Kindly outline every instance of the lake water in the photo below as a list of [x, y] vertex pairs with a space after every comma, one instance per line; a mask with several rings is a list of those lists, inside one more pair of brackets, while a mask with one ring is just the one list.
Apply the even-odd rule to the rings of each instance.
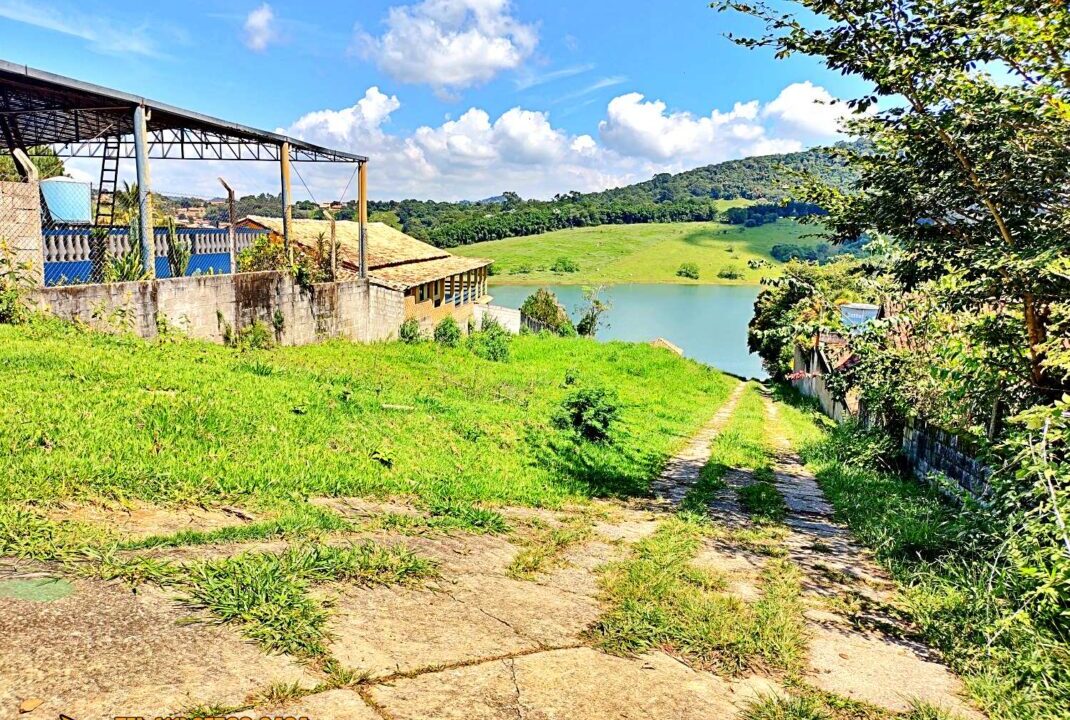
[[[630, 284], [606, 287], [602, 295], [613, 307], [604, 317], [608, 324], [598, 331], [598, 339], [646, 342], [662, 336], [681, 347], [687, 356], [731, 373], [747, 377], [765, 377], [759, 358], [748, 352], [746, 343], [747, 325], [753, 314], [753, 304], [760, 290], [758, 286]], [[495, 304], [517, 309], [539, 286], [494, 285], [489, 288]], [[581, 286], [547, 286], [575, 319], [583, 302]]]

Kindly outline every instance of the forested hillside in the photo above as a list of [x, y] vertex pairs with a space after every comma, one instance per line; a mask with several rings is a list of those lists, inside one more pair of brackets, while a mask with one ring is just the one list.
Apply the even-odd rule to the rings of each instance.
[[[802, 152], [749, 158], [707, 166], [675, 175], [661, 173], [648, 182], [589, 194], [574, 192], [558, 195], [551, 201], [524, 200], [512, 192], [482, 203], [443, 203], [409, 200], [371, 203], [369, 207], [378, 219], [395, 225], [409, 234], [444, 248], [509, 237], [533, 235], [562, 229], [610, 224], [636, 224], [656, 222], [685, 222], [722, 220], [726, 222], [760, 224], [782, 216], [794, 217], [817, 211], [817, 206], [793, 203], [783, 208], [779, 202], [788, 199], [804, 174], [814, 176], [836, 186], [843, 186], [852, 176], [833, 148], [817, 148]], [[733, 213], [729, 218], [727, 210], [765, 199], [761, 215]]]
[[842, 160], [834, 155], [829, 148], [815, 148], [806, 151], [784, 154], [744, 158], [698, 168], [673, 175], [667, 173], [658, 175], [648, 181], [585, 196], [609, 202], [619, 201], [636, 202], [673, 202], [690, 198], [708, 198], [765, 200], [778, 200], [794, 197], [793, 190], [801, 174], [812, 176], [834, 186], [841, 187], [853, 176]]
[[[782, 202], [793, 196], [793, 189], [804, 173], [842, 187], [852, 175], [832, 148], [816, 148], [802, 152], [748, 158], [716, 164], [676, 174], [659, 174], [649, 181], [595, 193], [572, 192], [555, 196], [551, 201], [525, 200], [512, 191], [478, 202], [442, 202], [421, 200], [369, 201], [371, 220], [385, 222], [420, 239], [445, 248], [517, 236], [534, 235], [562, 229], [610, 224], [638, 224], [656, 222], [722, 221], [731, 223], [755, 225], [770, 222], [779, 217], [793, 217], [818, 211], [815, 205]], [[238, 199], [237, 214], [281, 215], [281, 201], [278, 195], [262, 194]], [[312, 202], [303, 201], [295, 204], [294, 217], [323, 218], [322, 210]], [[226, 206], [214, 204], [206, 213], [207, 220], [225, 222]], [[355, 219], [355, 201], [350, 201], [336, 215], [337, 220]]]

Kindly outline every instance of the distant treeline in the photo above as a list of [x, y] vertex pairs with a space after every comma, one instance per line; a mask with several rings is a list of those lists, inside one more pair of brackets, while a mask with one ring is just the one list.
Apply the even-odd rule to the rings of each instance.
[[825, 210], [815, 204], [796, 201], [788, 201], [780, 204], [763, 203], [742, 207], [729, 208], [724, 214], [725, 221], [731, 224], [743, 225], [747, 227], [754, 227], [765, 224], [775, 222], [782, 217], [800, 217], [826, 214]]
[[[635, 185], [587, 194], [572, 192], [555, 196], [552, 200], [525, 200], [512, 191], [480, 202], [442, 202], [417, 200], [369, 201], [370, 220], [387, 223], [418, 239], [444, 248], [509, 237], [534, 235], [562, 229], [602, 225], [665, 222], [720, 221], [749, 226], [763, 225], [782, 217], [793, 217], [824, 212], [816, 206], [789, 200], [792, 186], [804, 173], [834, 184], [845, 185], [851, 178], [835, 148], [817, 148], [803, 152], [742, 159], [704, 167], [674, 175], [665, 173]], [[282, 213], [279, 195], [244, 196], [237, 201], [238, 217], [254, 214], [278, 217]], [[322, 209], [305, 200], [294, 205], [294, 217], [323, 218]], [[766, 200], [752, 206], [720, 210], [725, 199]], [[355, 219], [356, 202], [350, 201], [334, 214], [337, 220]], [[226, 207], [212, 206], [207, 213], [208, 220], [225, 222]]]
[[866, 246], [870, 239], [867, 235], [857, 240], [833, 246], [826, 242], [822, 242], [812, 246], [787, 243], [773, 245], [769, 254], [775, 259], [781, 262], [786, 262], [795, 259], [823, 264], [838, 256], [849, 255], [860, 258], [865, 257], [867, 253]]
[[686, 200], [681, 202], [632, 204], [623, 202], [601, 205], [588, 202], [559, 202], [536, 205], [531, 203], [515, 211], [477, 217], [432, 228], [428, 235], [429, 242], [440, 247], [449, 247], [510, 237], [534, 235], [562, 229], [614, 224], [636, 224], [662, 222], [714, 221], [720, 218], [721, 214], [715, 204], [708, 200]]

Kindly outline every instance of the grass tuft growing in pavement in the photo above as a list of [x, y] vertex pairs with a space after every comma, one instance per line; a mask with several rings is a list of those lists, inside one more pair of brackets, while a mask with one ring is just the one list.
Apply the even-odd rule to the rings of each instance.
[[823, 704], [806, 697], [793, 697], [783, 698], [775, 696], [766, 696], [747, 707], [740, 716], [740, 720], [832, 720], [833, 716], [829, 714]]
[[751, 702], [740, 715], [740, 720], [960, 720], [957, 715], [925, 703], [914, 702], [907, 712], [892, 712], [877, 706], [821, 690], [808, 683], [791, 683], [791, 694], [786, 696], [768, 695]]
[[405, 549], [382, 547], [371, 542], [345, 547], [311, 544], [297, 546], [281, 554], [251, 553], [193, 564], [177, 583], [185, 592], [189, 606], [209, 611], [222, 622], [239, 624], [245, 634], [269, 651], [284, 652], [306, 659], [326, 656], [324, 629], [328, 611], [307, 592], [312, 585], [334, 580], [360, 584], [397, 584], [428, 576], [433, 570], [433, 564]]
[[469, 502], [449, 498], [432, 500], [427, 505], [427, 514], [387, 513], [375, 519], [374, 524], [380, 527], [404, 533], [415, 534], [432, 531], [446, 531], [457, 530], [477, 534], [502, 534], [510, 532], [511, 528], [508, 522], [499, 512], [477, 506]]
[[286, 537], [306, 537], [320, 533], [341, 532], [354, 529], [352, 523], [337, 514], [323, 508], [301, 502], [286, 507], [275, 519], [241, 525], [228, 526], [207, 531], [187, 530], [165, 535], [155, 535], [121, 542], [119, 548], [126, 550], [139, 550], [166, 547], [176, 547], [220, 543], [235, 543]]
[[744, 390], [734, 411], [727, 424], [711, 443], [711, 456], [708, 464], [715, 467], [730, 468], [754, 469], [767, 464], [769, 453], [768, 441], [769, 429], [765, 405], [760, 386], [750, 382]]
[[635, 544], [630, 558], [607, 565], [601, 579], [604, 599], [609, 608], [594, 628], [600, 648], [615, 654], [632, 654], [663, 647], [690, 664], [735, 673], [744, 669], [794, 671], [801, 667], [804, 648], [800, 576], [797, 568], [785, 561], [771, 560], [762, 575], [762, 598], [751, 604], [724, 592], [724, 581], [707, 570], [695, 567], [691, 562], [709, 528], [703, 523], [681, 516], [665, 521], [653, 535]]
[[753, 471], [750, 484], [741, 487], [738, 492], [740, 502], [743, 507], [754, 520], [760, 523], [779, 523], [787, 516], [787, 508], [783, 498], [773, 481], [775, 476], [771, 468], [766, 466]]
[[507, 569], [507, 574], [514, 579], [523, 580], [532, 580], [540, 573], [546, 571], [559, 564], [564, 553], [571, 547], [588, 539], [592, 534], [591, 522], [586, 516], [572, 518], [561, 526], [544, 526], [537, 528], [534, 534], [522, 541], [525, 546], [514, 558]]

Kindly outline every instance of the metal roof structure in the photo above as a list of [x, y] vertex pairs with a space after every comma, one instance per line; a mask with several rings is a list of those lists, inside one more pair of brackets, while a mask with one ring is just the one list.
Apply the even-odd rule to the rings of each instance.
[[[367, 157], [323, 147], [275, 133], [259, 130], [108, 88], [0, 60], [0, 153], [8, 154], [16, 147], [30, 149], [40, 146], [51, 146], [60, 157], [102, 158], [115, 152], [114, 145], [118, 140], [119, 157], [135, 157], [134, 110], [143, 107], [147, 117], [148, 158], [152, 159], [199, 160], [279, 160], [284, 142], [289, 144], [291, 161], [312, 162], [366, 163]], [[106, 150], [105, 141], [110, 138], [112, 148]]]

